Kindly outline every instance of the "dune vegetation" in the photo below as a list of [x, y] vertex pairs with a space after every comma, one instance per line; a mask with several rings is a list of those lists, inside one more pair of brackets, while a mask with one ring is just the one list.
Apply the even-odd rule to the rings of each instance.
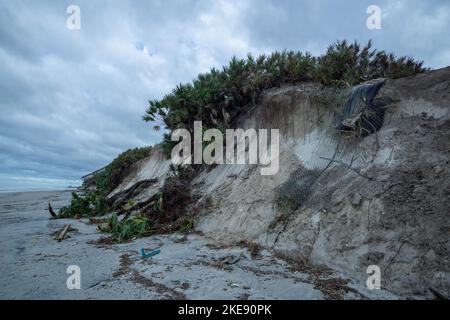
[[[289, 83], [310, 82], [319, 82], [325, 87], [347, 88], [372, 79], [381, 78], [400, 78], [429, 70], [423, 67], [423, 63], [410, 57], [397, 57], [393, 54], [373, 49], [371, 40], [363, 47], [358, 42], [350, 43], [345, 40], [336, 42], [327, 49], [326, 53], [319, 57], [315, 57], [308, 53], [289, 51], [275, 52], [269, 55], [261, 55], [254, 58], [250, 53], [246, 59], [232, 58], [228, 65], [219, 70], [213, 68], [209, 72], [199, 75], [192, 83], [180, 84], [160, 100], [150, 100], [143, 119], [148, 122], [162, 121], [168, 130], [173, 130], [179, 128], [192, 129], [194, 121], [201, 121], [206, 128], [213, 128], [224, 129], [233, 127], [233, 122], [242, 110], [257, 103], [259, 98], [264, 90]], [[162, 146], [168, 155], [174, 144], [170, 139], [170, 135], [166, 134]]]

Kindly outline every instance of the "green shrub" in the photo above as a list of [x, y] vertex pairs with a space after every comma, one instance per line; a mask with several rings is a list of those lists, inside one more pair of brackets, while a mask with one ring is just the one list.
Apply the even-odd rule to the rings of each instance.
[[62, 207], [59, 212], [58, 218], [91, 217], [103, 215], [107, 212], [108, 208], [107, 200], [105, 196], [95, 191], [87, 190], [83, 195], [79, 195], [72, 191], [72, 197], [70, 205]]
[[151, 227], [151, 222], [145, 215], [139, 214], [128, 218], [120, 222], [116, 214], [113, 214], [107, 223], [99, 225], [98, 227], [100, 231], [105, 232], [111, 233], [111, 237], [115, 240], [119, 242], [126, 241], [131, 239], [135, 237], [138, 237], [150, 234], [153, 231], [149, 228]]

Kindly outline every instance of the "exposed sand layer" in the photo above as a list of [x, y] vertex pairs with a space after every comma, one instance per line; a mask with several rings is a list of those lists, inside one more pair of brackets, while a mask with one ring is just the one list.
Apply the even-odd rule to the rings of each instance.
[[[85, 220], [50, 220], [47, 208], [48, 201], [57, 209], [70, 201], [70, 191], [55, 191], [51, 192], [0, 193], [0, 258], [0, 299], [301, 299], [389, 297], [387, 292], [364, 290], [360, 284], [347, 284], [331, 271], [324, 272], [319, 267], [296, 271], [296, 267], [266, 251], [262, 251], [258, 258], [252, 259], [247, 249], [239, 246], [221, 247], [200, 235], [192, 234], [186, 237], [177, 234], [144, 238], [120, 245], [98, 245], [89, 243], [103, 236]], [[65, 282], [69, 276], [66, 272], [68, 265], [78, 265], [81, 269], [81, 290], [69, 290]], [[62, 228], [67, 223], [77, 230], [69, 232], [70, 237], [60, 242], [54, 240], [51, 234]], [[161, 253], [152, 258], [142, 259], [139, 253], [142, 247], [148, 250], [156, 247], [161, 247]]]

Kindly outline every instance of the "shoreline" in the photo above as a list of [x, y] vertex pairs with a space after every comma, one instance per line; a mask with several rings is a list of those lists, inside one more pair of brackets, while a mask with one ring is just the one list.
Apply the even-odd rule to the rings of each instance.
[[65, 188], [61, 189], [15, 189], [1, 190], [0, 188], [0, 194], [8, 194], [25, 193], [44, 192], [62, 192], [77, 191], [81, 189], [79, 188]]

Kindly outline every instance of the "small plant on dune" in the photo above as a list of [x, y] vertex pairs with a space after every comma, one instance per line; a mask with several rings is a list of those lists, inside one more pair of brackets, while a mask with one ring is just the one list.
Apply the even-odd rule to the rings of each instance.
[[407, 76], [422, 72], [426, 70], [423, 66], [423, 62], [418, 62], [410, 57], [401, 57], [397, 58], [393, 54], [389, 54], [384, 51], [379, 51], [372, 49], [372, 43], [370, 40], [367, 45], [363, 47], [356, 42], [351, 44], [344, 40], [331, 45], [327, 50], [326, 54], [319, 58], [315, 75], [315, 79], [326, 85], [348, 86], [352, 86], [368, 80], [384, 77], [387, 78], [398, 78]]

